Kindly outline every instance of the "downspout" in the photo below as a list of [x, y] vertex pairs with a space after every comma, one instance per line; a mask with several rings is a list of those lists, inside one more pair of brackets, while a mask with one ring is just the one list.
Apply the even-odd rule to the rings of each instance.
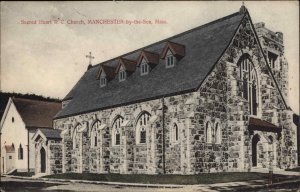
[[162, 134], [163, 134], [162, 136], [163, 140], [162, 144], [163, 144], [162, 148], [163, 152], [163, 174], [166, 174], [165, 163], [165, 110], [163, 109], [165, 109], [164, 105], [165, 107], [164, 102], [164, 96], [162, 99]]
[[30, 163], [29, 152], [29, 129], [27, 129], [27, 156], [28, 162], [27, 160], [28, 164], [27, 162], [28, 169], [27, 167], [28, 170], [28, 174], [30, 171], [30, 166], [29, 168]]

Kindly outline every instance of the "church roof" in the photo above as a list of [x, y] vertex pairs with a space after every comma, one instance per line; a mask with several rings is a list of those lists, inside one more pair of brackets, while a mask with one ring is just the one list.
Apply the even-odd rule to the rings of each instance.
[[[65, 100], [72, 99], [65, 108], [62, 109], [55, 117], [56, 119], [69, 116], [128, 104], [138, 102], [184, 93], [195, 91], [199, 88], [202, 82], [210, 72], [230, 43], [235, 33], [245, 14], [238, 12], [233, 14], [169, 38], [118, 57], [94, 66], [85, 72], [85, 73], [78, 82], [64, 99]], [[149, 74], [141, 76], [138, 67], [125, 81], [119, 82], [118, 78], [109, 81], [105, 87], [100, 87], [97, 78], [101, 65], [116, 67], [120, 58], [123, 58], [136, 61], [139, 59], [140, 55], [143, 50], [159, 54], [163, 54], [166, 46], [170, 47], [171, 52], [184, 57], [182, 57], [173, 68], [165, 68], [165, 60], [160, 59], [158, 64], [153, 67]]]
[[249, 125], [248, 126], [250, 130], [256, 130], [272, 132], [281, 132], [282, 130], [281, 128], [267, 121], [256, 118], [250, 117], [249, 121]]
[[44, 101], [16, 98], [12, 98], [13, 103], [15, 104], [16, 108], [25, 124], [27, 128], [39, 128], [43, 127], [52, 128], [52, 120], [55, 115], [61, 108], [61, 103]]

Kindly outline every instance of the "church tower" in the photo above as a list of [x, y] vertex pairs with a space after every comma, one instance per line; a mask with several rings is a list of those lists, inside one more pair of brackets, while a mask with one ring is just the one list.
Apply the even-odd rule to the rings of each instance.
[[284, 56], [284, 49], [283, 36], [282, 32], [274, 32], [266, 28], [264, 22], [261, 22], [254, 25], [261, 44], [269, 66], [272, 72], [272, 73], [275, 78], [279, 88], [280, 89], [285, 100], [288, 104], [288, 63], [285, 57]]

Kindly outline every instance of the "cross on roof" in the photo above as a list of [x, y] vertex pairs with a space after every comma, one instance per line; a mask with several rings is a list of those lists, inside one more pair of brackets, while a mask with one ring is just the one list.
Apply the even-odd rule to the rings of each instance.
[[94, 60], [94, 55], [93, 57], [90, 51], [88, 56], [87, 54], [86, 57], [87, 58], [89, 58], [89, 65], [91, 65], [91, 62], [93, 58]]

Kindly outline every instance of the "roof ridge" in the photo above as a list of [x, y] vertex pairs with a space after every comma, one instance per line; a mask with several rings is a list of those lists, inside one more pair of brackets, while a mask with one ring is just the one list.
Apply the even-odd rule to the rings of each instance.
[[51, 103], [55, 103], [59, 104], [62, 102], [58, 101], [48, 101], [37, 99], [31, 99], [25, 98], [15, 97], [11, 97], [13, 101], [23, 100], [24, 101], [38, 102]]
[[[129, 55], [134, 53], [138, 51], [141, 51], [147, 48], [160, 44], [160, 43], [170, 41], [172, 39], [186, 34], [200, 29], [209, 25], [217, 23], [235, 16], [241, 14], [240, 12], [236, 12], [232, 14], [226, 16], [212, 21], [196, 27], [180, 33], [167, 38], [163, 39], [151, 44], [145, 46], [123, 54], [112, 58], [104, 61], [92, 66], [90, 69], [95, 68], [93, 67], [97, 67], [100, 65], [105, 64], [103, 63], [108, 63], [119, 58], [122, 58]], [[171, 43], [176, 43], [174, 42], [173, 42]]]

